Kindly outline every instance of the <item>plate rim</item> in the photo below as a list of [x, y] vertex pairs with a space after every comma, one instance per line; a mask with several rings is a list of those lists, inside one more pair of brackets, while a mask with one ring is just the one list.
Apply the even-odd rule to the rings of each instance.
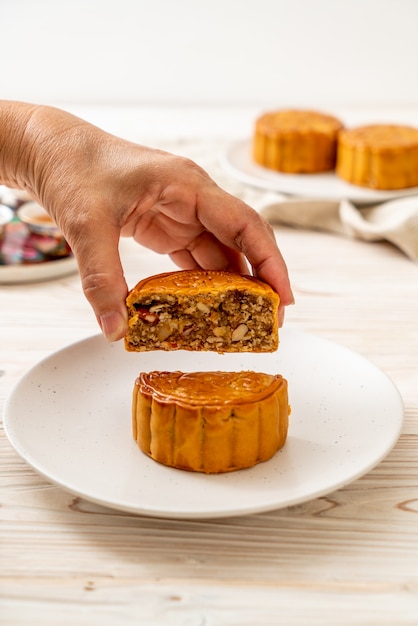
[[77, 262], [73, 253], [65, 257], [56, 259], [49, 261], [44, 261], [37, 263], [16, 264], [6, 265], [0, 265], [0, 284], [7, 285], [30, 283], [43, 281], [66, 276], [77, 272]]

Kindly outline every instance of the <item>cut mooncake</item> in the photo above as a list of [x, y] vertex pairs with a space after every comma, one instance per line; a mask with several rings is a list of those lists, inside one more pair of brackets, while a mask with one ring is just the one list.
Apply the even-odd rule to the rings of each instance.
[[182, 270], [155, 275], [140, 281], [127, 296], [128, 320], [128, 329], [125, 339], [125, 348], [129, 351], [172, 350], [183, 350], [227, 352], [272, 352], [278, 348], [278, 316], [279, 296], [269, 285], [253, 277], [222, 271], [198, 270]]
[[134, 385], [132, 409], [133, 437], [142, 451], [156, 461], [168, 466], [191, 471], [209, 473], [227, 472], [251, 467], [272, 457], [285, 444], [288, 431], [289, 406], [287, 381], [281, 376], [248, 371], [234, 372], [195, 372], [191, 373], [154, 371], [140, 374]]
[[339, 135], [336, 172], [339, 177], [352, 184], [380, 190], [394, 190], [418, 186], [418, 128], [399, 125], [383, 125], [375, 124], [344, 130]]
[[343, 127], [343, 123], [335, 117], [321, 112], [306, 110], [291, 109], [266, 112], [256, 120], [253, 136], [253, 158], [255, 162], [267, 168], [286, 173], [315, 173], [333, 170], [335, 166], [338, 134]]

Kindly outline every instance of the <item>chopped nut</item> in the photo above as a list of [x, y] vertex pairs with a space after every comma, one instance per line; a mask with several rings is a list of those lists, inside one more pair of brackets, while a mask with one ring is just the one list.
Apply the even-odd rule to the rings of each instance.
[[158, 305], [154, 305], [149, 308], [150, 313], [156, 313], [162, 310], [166, 305], [164, 304], [156, 304]]
[[198, 309], [202, 312], [207, 314], [210, 313], [210, 310], [208, 306], [204, 303], [200, 301], [198, 301], [196, 305]]
[[168, 324], [162, 324], [158, 329], [158, 339], [159, 341], [163, 341], [167, 339], [171, 334], [173, 330]]
[[151, 324], [156, 324], [159, 320], [159, 319], [158, 315], [154, 313], [150, 313], [149, 309], [145, 307], [139, 307], [137, 310], [137, 315], [138, 319], [141, 319]]
[[240, 324], [232, 333], [231, 339], [234, 343], [236, 341], [240, 341], [244, 338], [248, 331], [248, 326], [245, 324]]

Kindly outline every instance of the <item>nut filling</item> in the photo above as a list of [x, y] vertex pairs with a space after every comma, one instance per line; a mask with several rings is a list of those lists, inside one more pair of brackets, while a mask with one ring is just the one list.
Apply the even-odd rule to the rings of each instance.
[[236, 289], [230, 289], [220, 293], [207, 293], [195, 295], [148, 293], [143, 299], [139, 298], [128, 306], [129, 329], [125, 339], [128, 350], [143, 351], [156, 349], [171, 350], [181, 349], [194, 350], [208, 350], [220, 352], [260, 351], [274, 351], [277, 347], [277, 328], [276, 324], [277, 308], [272, 300], [266, 297]]

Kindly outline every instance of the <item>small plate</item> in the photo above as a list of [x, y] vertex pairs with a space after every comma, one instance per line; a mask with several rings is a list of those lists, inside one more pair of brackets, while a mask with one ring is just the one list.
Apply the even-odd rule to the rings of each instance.
[[[24, 203], [15, 212], [9, 207], [3, 207], [12, 213], [12, 219], [5, 225], [0, 244], [0, 284], [14, 284], [38, 282], [61, 277], [77, 272], [77, 262], [68, 245], [63, 237], [55, 238], [55, 231], [48, 231], [48, 237], [44, 230], [41, 234], [33, 232], [20, 218], [21, 213], [28, 207], [43, 212], [43, 209], [34, 203]], [[49, 236], [50, 232], [54, 232], [54, 236]]]
[[[4, 427], [10, 442], [25, 461], [48, 480], [85, 499], [120, 510], [150, 516], [178, 518], [209, 518], [248, 514], [297, 504], [332, 492], [366, 473], [382, 460], [398, 439], [403, 420], [403, 404], [397, 388], [384, 373], [360, 355], [327, 340], [289, 329], [282, 329], [279, 352], [268, 354], [220, 354], [197, 352], [151, 352], [138, 354], [126, 352], [121, 342], [109, 345], [101, 336], [95, 336], [69, 346], [40, 362], [21, 379], [7, 400], [4, 413]], [[131, 398], [134, 381], [140, 371], [150, 371], [155, 369], [193, 371], [224, 370], [251, 370], [282, 374], [289, 381], [289, 395], [292, 408], [288, 441], [273, 459], [249, 469], [218, 475], [208, 475], [169, 468], [154, 462], [140, 451], [131, 436]]]
[[221, 166], [232, 176], [242, 182], [262, 189], [300, 196], [330, 200], [341, 200], [346, 199], [358, 204], [370, 204], [376, 202], [381, 202], [395, 198], [418, 194], [418, 187], [389, 191], [374, 190], [352, 185], [343, 181], [332, 172], [316, 174], [288, 174], [277, 172], [261, 166], [253, 161], [251, 153], [251, 140], [243, 140], [232, 143], [220, 157]]
[[10, 265], [0, 265], [0, 284], [7, 284], [11, 285], [38, 282], [66, 276], [77, 272], [77, 264], [75, 256], [71, 255], [63, 258], [37, 263], [33, 263]]

